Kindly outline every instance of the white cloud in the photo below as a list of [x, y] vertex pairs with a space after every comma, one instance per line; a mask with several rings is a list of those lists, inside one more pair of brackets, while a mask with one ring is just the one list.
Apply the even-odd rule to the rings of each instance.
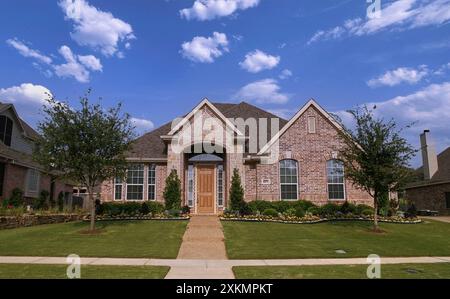
[[78, 54], [78, 59], [85, 67], [94, 71], [102, 71], [103, 69], [103, 67], [99, 59], [92, 55], [83, 56], [79, 55]]
[[0, 102], [13, 103], [19, 114], [19, 115], [27, 120], [32, 125], [36, 124], [40, 117], [38, 113], [37, 113], [51, 96], [51, 93], [49, 89], [43, 86], [39, 85], [35, 85], [31, 83], [24, 83], [18, 86], [14, 86], [7, 88], [0, 88]]
[[260, 0], [196, 0], [191, 8], [188, 8], [180, 10], [180, 15], [188, 20], [196, 19], [201, 21], [210, 20], [222, 17], [229, 16], [239, 10], [245, 10], [249, 8], [255, 7], [259, 4]]
[[343, 25], [327, 30], [321, 30], [316, 32], [308, 42], [309, 45], [320, 40], [336, 39], [345, 36], [359, 36], [368, 35], [380, 32], [384, 30], [408, 30], [428, 26], [446, 24], [450, 19], [450, 0], [402, 0], [390, 2], [382, 7], [381, 18], [368, 18], [365, 20], [358, 18], [346, 20]]
[[380, 76], [378, 78], [372, 79], [367, 82], [368, 86], [372, 87], [385, 86], [385, 85], [390, 86], [394, 86], [398, 85], [402, 83], [414, 84], [420, 81], [429, 74], [427, 66], [423, 65], [416, 69], [412, 68], [405, 67], [401, 67], [394, 70], [391, 70]]
[[153, 129], [154, 127], [154, 125], [152, 121], [144, 119], [136, 118], [131, 118], [130, 120], [133, 125], [134, 126], [135, 126], [137, 131], [141, 134], [149, 131]]
[[280, 79], [283, 80], [287, 79], [291, 77], [292, 77], [293, 73], [288, 69], [284, 69], [279, 76]]
[[16, 38], [12, 39], [9, 39], [5, 42], [9, 45], [14, 48], [23, 56], [29, 58], [33, 58], [41, 62], [47, 64], [51, 64], [53, 60], [49, 57], [42, 54], [38, 51], [30, 48], [22, 42], [20, 41]]
[[250, 101], [258, 103], [268, 103], [281, 104], [285, 103], [289, 100], [290, 96], [287, 94], [280, 92], [281, 88], [276, 80], [272, 79], [265, 79], [263, 80], [257, 81], [249, 84], [241, 88], [234, 97], [235, 99], [242, 100]]
[[[438, 141], [437, 146], [438, 150], [441, 151], [450, 145], [450, 82], [446, 82], [441, 84], [431, 84], [423, 89], [408, 95], [395, 97], [386, 101], [374, 103], [368, 103], [368, 107], [378, 106], [375, 111], [377, 115], [386, 119], [394, 118], [397, 123], [402, 126], [416, 122], [412, 128], [404, 131], [405, 136], [411, 144], [419, 148], [419, 134], [429, 128], [434, 139]], [[345, 112], [341, 111], [337, 113], [347, 125], [351, 126], [351, 117]], [[420, 152], [418, 157], [416, 158], [415, 163], [420, 162]]]
[[226, 34], [222, 33], [214, 32], [212, 37], [204, 37], [198, 36], [193, 38], [192, 41], [183, 43], [181, 52], [184, 57], [191, 60], [191, 61], [205, 63], [210, 63], [214, 62], [215, 58], [222, 56], [224, 52], [228, 52], [228, 40]]
[[[89, 82], [90, 78], [90, 74], [89, 70], [85, 66], [85, 65], [80, 62], [68, 46], [63, 46], [59, 49], [59, 53], [63, 56], [66, 61], [66, 63], [59, 65], [54, 65], [55, 74], [60, 77], [71, 77], [75, 78], [78, 82], [85, 83]], [[93, 59], [88, 59], [84, 58], [84, 60], [91, 60]], [[91, 68], [92, 66], [88, 67]]]
[[259, 50], [254, 51], [249, 53], [245, 56], [245, 60], [239, 64], [242, 68], [252, 73], [257, 73], [261, 71], [271, 69], [275, 67], [279, 64], [280, 60], [280, 56], [273, 56], [265, 53]]
[[297, 110], [293, 109], [281, 108], [279, 109], [268, 109], [268, 113], [269, 112], [286, 120], [287, 120], [291, 119]]
[[74, 22], [74, 28], [71, 34], [72, 39], [82, 46], [88, 46], [99, 51], [106, 56], [112, 56], [118, 52], [119, 45], [121, 42], [125, 43], [124, 47], [129, 49], [130, 45], [129, 41], [136, 38], [131, 25], [115, 17], [109, 12], [102, 11], [91, 5], [86, 0], [60, 0], [59, 5], [65, 14], [65, 18]]

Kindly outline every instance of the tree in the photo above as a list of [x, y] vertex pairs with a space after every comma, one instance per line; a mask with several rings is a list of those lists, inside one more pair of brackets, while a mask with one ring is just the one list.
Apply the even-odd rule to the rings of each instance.
[[230, 209], [234, 211], [239, 211], [241, 208], [242, 204], [244, 201], [244, 190], [241, 184], [241, 180], [238, 169], [234, 169], [232, 179], [230, 191]]
[[131, 143], [134, 136], [129, 114], [121, 114], [121, 103], [114, 108], [106, 110], [98, 104], [89, 104], [90, 90], [86, 95], [80, 99], [81, 108], [77, 109], [71, 107], [66, 103], [60, 102], [51, 97], [43, 108], [45, 119], [39, 123], [38, 128], [42, 138], [37, 141], [36, 147], [33, 155], [35, 160], [50, 170], [59, 171], [63, 177], [87, 188], [91, 205], [91, 219], [90, 230], [95, 231], [95, 204], [94, 187], [115, 177], [125, 177], [127, 164], [125, 157], [125, 152], [130, 149]]
[[172, 170], [170, 174], [166, 179], [166, 184], [163, 196], [165, 200], [165, 204], [166, 210], [180, 210], [181, 208], [181, 183], [176, 171], [177, 170]]
[[[374, 230], [378, 230], [378, 215], [379, 205], [383, 195], [401, 190], [410, 179], [411, 172], [408, 169], [409, 162], [416, 152], [401, 135], [403, 129], [398, 129], [396, 123], [393, 119], [386, 121], [381, 118], [376, 118], [374, 115], [375, 106], [372, 110], [364, 106], [347, 112], [351, 114], [355, 122], [355, 129], [349, 129], [342, 124], [344, 130], [339, 133], [340, 139], [344, 145], [339, 152], [339, 157], [344, 164], [346, 177], [351, 180], [354, 184], [369, 193], [374, 201]], [[406, 126], [408, 129], [411, 125]]]

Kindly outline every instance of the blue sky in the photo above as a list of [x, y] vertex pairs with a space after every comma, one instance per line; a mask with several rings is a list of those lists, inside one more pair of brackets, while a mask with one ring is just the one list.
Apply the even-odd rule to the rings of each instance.
[[0, 101], [13, 102], [25, 119], [33, 125], [39, 120], [38, 109], [42, 102], [43, 92], [49, 90], [55, 97], [75, 104], [88, 88], [93, 88], [93, 98], [102, 97], [104, 106], [110, 106], [120, 101], [133, 117], [140, 132], [147, 131], [189, 111], [204, 97], [217, 102], [249, 102], [288, 118], [310, 98], [315, 98], [327, 111], [339, 113], [345, 120], [344, 110], [366, 103], [378, 103], [378, 113], [384, 117], [395, 117], [401, 124], [418, 121], [414, 129], [405, 133], [410, 142], [418, 146], [418, 134], [425, 129], [431, 129], [439, 151], [450, 145], [450, 0], [381, 0], [381, 18], [369, 18], [367, 11], [369, 4], [362, 0], [327, 0], [315, 1], [281, 0], [156, 0], [149, 1], [88, 0], [3, 0], [0, 4]]

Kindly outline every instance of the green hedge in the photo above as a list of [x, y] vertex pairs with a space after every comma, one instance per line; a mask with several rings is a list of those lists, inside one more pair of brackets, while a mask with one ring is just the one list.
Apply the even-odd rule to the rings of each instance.
[[283, 201], [271, 202], [259, 200], [249, 202], [248, 205], [253, 214], [262, 213], [268, 209], [273, 209], [280, 213], [286, 213], [287, 211], [292, 209], [297, 210], [301, 210], [306, 211], [312, 207], [316, 207], [316, 205], [309, 201], [302, 200], [298, 201]]
[[117, 203], [110, 202], [106, 203], [102, 203], [102, 209], [101, 207], [102, 215], [109, 216], [136, 216], [146, 214], [151, 214], [153, 215], [158, 214], [162, 214], [165, 210], [164, 205], [160, 203], [156, 202], [145, 202], [141, 203], [137, 202]]

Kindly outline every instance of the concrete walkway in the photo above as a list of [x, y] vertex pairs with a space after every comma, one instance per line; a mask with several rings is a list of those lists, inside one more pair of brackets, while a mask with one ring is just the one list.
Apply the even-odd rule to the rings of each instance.
[[[225, 247], [223, 229], [220, 221], [217, 216], [192, 216], [186, 230], [178, 255], [177, 260], [184, 260], [188, 262], [175, 263], [171, 268], [165, 279], [233, 279], [234, 277], [231, 267], [222, 265], [221, 261], [228, 260]], [[208, 261], [215, 260], [220, 263], [199, 262], [199, 260]]]
[[427, 220], [433, 220], [443, 222], [450, 223], [450, 216], [420, 216], [420, 218]]

